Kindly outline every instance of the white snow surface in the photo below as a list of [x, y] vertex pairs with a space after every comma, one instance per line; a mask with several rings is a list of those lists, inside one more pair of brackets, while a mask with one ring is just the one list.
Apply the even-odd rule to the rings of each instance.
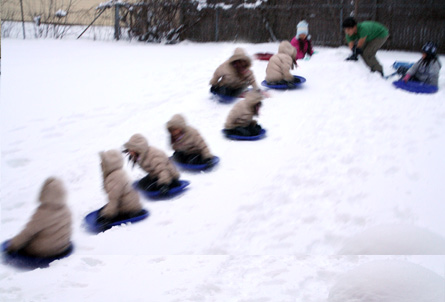
[[[240, 43], [181, 43], [173, 46], [121, 41], [37, 40], [2, 39], [1, 109], [1, 240], [5, 241], [20, 232], [37, 207], [37, 196], [43, 182], [50, 175], [63, 179], [69, 193], [68, 203], [73, 213], [73, 242], [76, 250], [70, 257], [53, 262], [49, 268], [23, 271], [2, 264], [0, 272], [0, 301], [235, 301], [240, 302], [303, 301], [359, 302], [372, 301], [444, 301], [444, 296], [445, 180], [445, 68], [441, 73], [438, 93], [426, 95], [410, 93], [393, 88], [391, 81], [369, 72], [363, 62], [345, 62], [350, 51], [345, 47], [334, 48], [314, 47], [318, 52], [310, 61], [299, 61], [299, 67], [292, 72], [308, 79], [301, 89], [290, 91], [269, 91], [270, 98], [264, 100], [258, 121], [268, 131], [266, 139], [253, 142], [228, 141], [220, 133], [231, 106], [210, 99], [208, 83], [216, 67], [230, 56], [236, 47], [242, 47], [251, 55], [257, 52], [276, 52], [279, 43], [252, 44]], [[104, 205], [107, 200], [102, 188], [99, 151], [120, 148], [135, 133], [143, 133], [151, 144], [171, 154], [165, 123], [176, 113], [182, 113], [191, 125], [199, 129], [213, 153], [221, 158], [220, 164], [206, 174], [181, 171], [181, 178], [192, 182], [188, 191], [170, 200], [153, 202], [142, 198], [143, 206], [151, 212], [149, 218], [138, 223], [120, 226], [96, 235], [87, 232], [82, 223], [86, 214]], [[401, 51], [378, 51], [378, 57], [389, 75], [394, 60], [416, 62], [421, 54]], [[253, 70], [259, 83], [264, 79], [267, 61], [253, 61]], [[144, 171], [129, 165], [124, 168], [134, 180], [144, 176]], [[376, 300], [372, 293], [383, 293], [386, 300]], [[404, 299], [408, 289], [417, 300]]]
[[364, 264], [346, 273], [340, 277], [338, 282], [333, 286], [329, 294], [329, 302], [354, 302], [358, 301], [377, 302], [398, 302], [443, 301], [445, 294], [444, 279], [418, 265], [401, 262], [384, 260], [380, 260]]

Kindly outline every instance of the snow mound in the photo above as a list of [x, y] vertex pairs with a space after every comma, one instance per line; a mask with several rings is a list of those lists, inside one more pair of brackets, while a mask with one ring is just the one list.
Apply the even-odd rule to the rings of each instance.
[[371, 228], [355, 235], [344, 242], [343, 247], [339, 250], [338, 254], [345, 255], [441, 255], [445, 254], [445, 238], [426, 229], [411, 225], [406, 224], [392, 225], [382, 225]]
[[383, 260], [379, 261], [375, 261], [364, 264], [340, 277], [330, 291], [328, 301], [331, 302], [400, 302], [445, 301], [445, 294], [444, 279], [435, 273], [418, 265], [402, 261]]

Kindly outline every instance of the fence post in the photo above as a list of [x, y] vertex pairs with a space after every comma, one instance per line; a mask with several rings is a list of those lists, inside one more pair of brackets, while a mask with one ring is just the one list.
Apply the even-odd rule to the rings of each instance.
[[218, 24], [219, 14], [219, 10], [220, 9], [216, 8], [215, 13], [215, 41], [217, 42], [219, 38], [219, 29]]
[[343, 15], [343, 11], [344, 9], [342, 4], [340, 11], [340, 22], [339, 26], [340, 28], [340, 38], [339, 45], [342, 45], [343, 43], [342, 36], [343, 32], [343, 28], [342, 25], [344, 17]]
[[21, 14], [22, 22], [23, 38], [26, 39], [25, 30], [24, 15], [23, 6], [23, 2], [24, 1], [20, 0]]
[[119, 40], [120, 36], [120, 17], [119, 13], [120, 5], [121, 4], [117, 3], [115, 5], [115, 31], [114, 36], [116, 40]]

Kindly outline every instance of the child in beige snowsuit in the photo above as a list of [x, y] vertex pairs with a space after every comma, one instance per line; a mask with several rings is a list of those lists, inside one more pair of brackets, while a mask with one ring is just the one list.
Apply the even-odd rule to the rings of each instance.
[[179, 114], [175, 114], [167, 124], [167, 128], [170, 134], [171, 141], [171, 145], [174, 151], [173, 156], [178, 162], [192, 164], [202, 164], [212, 161], [213, 156], [204, 140], [198, 131], [194, 128], [186, 124], [185, 118]]
[[45, 181], [41, 190], [39, 198], [40, 204], [26, 226], [20, 233], [10, 240], [7, 250], [9, 252], [17, 252], [36, 257], [52, 257], [60, 255], [64, 253], [71, 248], [72, 222], [72, 217], [71, 212], [66, 203], [66, 191], [61, 180], [51, 177]]
[[246, 54], [242, 48], [236, 48], [233, 55], [216, 69], [212, 78], [210, 81], [211, 89], [210, 91], [216, 93], [229, 96], [239, 96], [245, 89], [251, 85], [253, 88], [259, 90], [259, 86], [256, 82], [254, 75], [250, 68], [252, 64], [250, 57], [246, 55]]
[[291, 73], [290, 70], [297, 66], [296, 59], [297, 52], [290, 42], [286, 41], [282, 41], [279, 46], [278, 53], [272, 56], [269, 61], [266, 70], [266, 82], [271, 85], [284, 84], [289, 86], [290, 88], [295, 87], [294, 81], [294, 77]]
[[103, 185], [108, 198], [108, 202], [100, 211], [99, 216], [99, 220], [103, 222], [112, 220], [117, 218], [121, 219], [135, 217], [142, 209], [142, 208], [139, 198], [139, 194], [132, 188], [131, 181], [127, 174], [123, 169], [123, 158], [120, 151], [116, 150], [111, 150], [99, 153], [101, 160], [101, 167], [103, 175]]
[[229, 113], [225, 123], [224, 129], [226, 134], [234, 135], [247, 136], [254, 136], [259, 134], [262, 129], [261, 127], [253, 117], [259, 115], [259, 110], [262, 104], [262, 101], [264, 97], [260, 92], [256, 91], [250, 91], [246, 93], [245, 99], [242, 100], [236, 103]]
[[142, 189], [152, 191], [160, 191], [161, 195], [165, 195], [172, 188], [180, 185], [179, 180], [180, 174], [164, 152], [152, 146], [149, 146], [146, 138], [140, 134], [134, 134], [127, 143], [123, 144], [125, 148], [124, 152], [128, 153], [132, 161], [139, 164], [139, 165], [148, 175], [139, 181], [139, 185]]

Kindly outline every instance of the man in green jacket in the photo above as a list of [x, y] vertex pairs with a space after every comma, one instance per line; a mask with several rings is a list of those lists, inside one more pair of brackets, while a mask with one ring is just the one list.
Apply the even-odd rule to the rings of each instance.
[[361, 55], [365, 62], [371, 69], [372, 72], [378, 71], [383, 77], [383, 68], [376, 58], [376, 53], [386, 41], [389, 35], [388, 30], [385, 26], [377, 22], [371, 21], [366, 21], [358, 23], [353, 17], [348, 17], [343, 22], [342, 26], [345, 32], [349, 48], [354, 52], [347, 60], [358, 60], [357, 56]]

